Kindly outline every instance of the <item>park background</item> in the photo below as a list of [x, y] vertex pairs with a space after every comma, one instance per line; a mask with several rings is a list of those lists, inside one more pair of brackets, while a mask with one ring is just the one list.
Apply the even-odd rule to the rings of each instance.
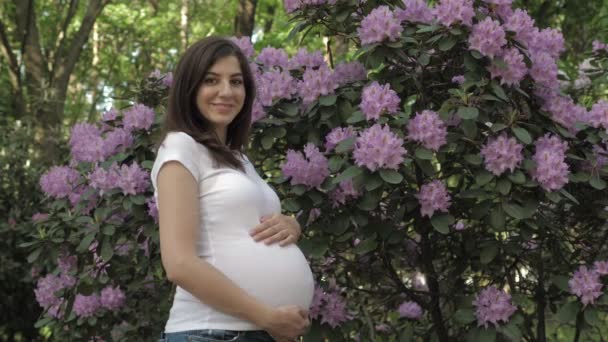
[[[332, 52], [332, 63], [351, 60], [360, 47], [322, 29], [298, 32], [298, 22], [291, 21], [281, 1], [268, 0], [214, 1], [193, 0], [109, 1], [100, 0], [80, 1], [55, 1], [13, 0], [0, 3], [0, 197], [0, 339], [8, 341], [53, 340], [53, 336], [44, 325], [33, 327], [44, 312], [35, 299], [36, 278], [32, 264], [37, 257], [27, 245], [37, 228], [32, 224], [32, 216], [40, 211], [45, 196], [40, 188], [40, 178], [51, 166], [64, 164], [70, 160], [69, 141], [71, 128], [78, 122], [98, 122], [103, 113], [113, 108], [126, 108], [145, 95], [149, 75], [156, 70], [162, 75], [171, 71], [180, 55], [190, 43], [208, 35], [251, 36], [256, 52], [268, 46], [285, 49], [292, 56], [302, 47], [311, 51], [320, 50], [328, 61], [328, 45]], [[517, 0], [513, 5], [527, 10], [539, 28], [558, 28], [563, 34], [567, 49], [559, 58], [559, 68], [563, 79], [573, 81], [579, 78], [579, 67], [590, 55], [593, 41], [608, 42], [608, 3], [602, 0], [583, 1]], [[595, 81], [586, 92], [588, 104], [605, 97], [605, 78]], [[382, 340], [381, 327], [374, 337]]]

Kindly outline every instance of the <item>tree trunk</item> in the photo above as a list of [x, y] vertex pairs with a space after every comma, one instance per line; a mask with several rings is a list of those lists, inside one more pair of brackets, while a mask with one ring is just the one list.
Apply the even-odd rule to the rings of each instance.
[[181, 10], [180, 15], [180, 28], [181, 48], [182, 52], [186, 50], [188, 46], [189, 31], [188, 28], [188, 19], [189, 7], [188, 0], [182, 0]]
[[235, 18], [235, 25], [234, 32], [237, 37], [247, 36], [251, 37], [253, 33], [255, 17], [255, 11], [257, 3], [257, 0], [239, 0], [239, 5], [237, 15]]
[[[41, 42], [36, 16], [34, 0], [13, 0], [15, 8], [15, 41], [20, 42], [21, 46], [16, 49], [12, 48], [9, 40], [4, 29], [4, 23], [0, 22], [0, 51], [9, 62], [9, 78], [15, 94], [15, 110], [34, 119], [37, 125], [35, 140], [40, 148], [40, 163], [51, 164], [57, 157], [61, 135], [62, 123], [69, 80], [95, 22], [109, 0], [88, 0], [86, 11], [78, 30], [69, 37], [67, 30], [73, 23], [76, 2], [72, 1], [69, 7], [59, 34], [59, 41], [43, 46]], [[17, 64], [16, 54], [17, 49], [21, 52], [21, 65]], [[19, 71], [21, 67], [25, 72], [23, 77]], [[41, 52], [46, 50], [46, 55]]]

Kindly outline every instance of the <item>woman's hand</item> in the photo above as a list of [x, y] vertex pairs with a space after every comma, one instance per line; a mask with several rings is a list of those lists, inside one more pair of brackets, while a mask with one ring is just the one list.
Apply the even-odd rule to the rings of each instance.
[[260, 317], [258, 317], [258, 322], [254, 322], [271, 335], [277, 342], [289, 341], [293, 341], [300, 336], [304, 335], [309, 328], [311, 323], [308, 317], [308, 311], [296, 306], [284, 306], [282, 307], [274, 308]]
[[297, 242], [301, 234], [301, 228], [297, 220], [293, 217], [281, 214], [274, 214], [273, 216], [263, 216], [260, 223], [249, 232], [256, 242], [264, 241], [265, 245], [269, 245], [278, 242], [283, 247], [293, 243]]

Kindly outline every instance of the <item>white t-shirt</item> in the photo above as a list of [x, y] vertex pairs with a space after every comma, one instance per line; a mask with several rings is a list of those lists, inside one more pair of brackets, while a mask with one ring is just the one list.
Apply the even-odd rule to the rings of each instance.
[[[270, 306], [297, 305], [308, 310], [312, 300], [314, 283], [310, 268], [303, 254], [295, 244], [280, 248], [278, 244], [268, 246], [261, 242], [255, 242], [248, 232], [260, 222], [260, 217], [281, 212], [280, 200], [277, 195], [257, 173], [247, 158], [242, 159], [247, 173], [223, 166], [215, 168], [209, 150], [183, 132], [170, 132], [159, 149], [151, 174], [156, 197], [158, 196], [156, 179], [163, 164], [169, 161], [178, 161], [192, 174], [199, 186], [199, 206], [200, 214], [199, 237], [197, 244], [198, 255], [221, 271], [236, 284], [258, 300]], [[207, 305], [178, 285], [170, 313], [164, 332], [175, 332], [200, 329], [257, 330], [261, 328], [252, 323], [223, 313]]]

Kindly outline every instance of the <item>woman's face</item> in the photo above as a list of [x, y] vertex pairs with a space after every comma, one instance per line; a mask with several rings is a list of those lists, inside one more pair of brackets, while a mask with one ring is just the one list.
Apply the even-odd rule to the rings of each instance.
[[246, 94], [242, 72], [240, 67], [239, 60], [234, 56], [227, 56], [216, 61], [205, 75], [196, 95], [196, 104], [199, 111], [213, 126], [216, 132], [220, 137], [225, 135], [226, 130], [228, 126], [241, 110], [244, 104]]

